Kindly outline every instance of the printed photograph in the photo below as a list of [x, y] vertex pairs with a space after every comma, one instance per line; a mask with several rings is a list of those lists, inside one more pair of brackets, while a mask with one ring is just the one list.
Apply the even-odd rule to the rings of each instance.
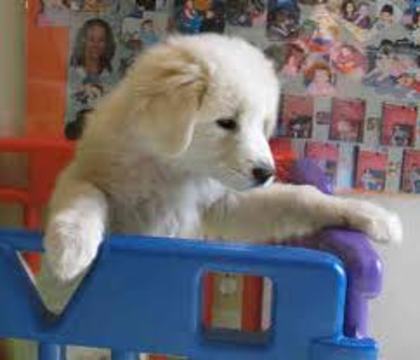
[[68, 138], [75, 139], [77, 131], [83, 128], [84, 120], [84, 114], [89, 110], [93, 108], [99, 99], [109, 91], [116, 83], [119, 79], [118, 69], [117, 48], [118, 37], [115, 35], [117, 31], [115, 27], [119, 24], [114, 19], [101, 17], [86, 17], [81, 15], [77, 15], [77, 21], [71, 24], [71, 28], [67, 93], [66, 129], [69, 126], [65, 133]]
[[407, 149], [404, 153], [404, 157], [402, 175], [402, 191], [407, 193], [420, 194], [420, 150], [415, 150]]
[[414, 45], [408, 39], [394, 42], [384, 39], [378, 47], [367, 47], [368, 67], [367, 72], [363, 79], [363, 83], [367, 86], [372, 87], [379, 94], [392, 95], [398, 98], [405, 98], [411, 100], [420, 100], [420, 47]]
[[184, 34], [195, 34], [207, 32], [223, 33], [225, 28], [225, 18], [226, 14], [225, 3], [221, 0], [204, 0], [200, 1], [188, 0], [175, 0], [174, 19], [176, 30]]
[[335, 75], [331, 67], [325, 62], [321, 61], [317, 61], [305, 69], [304, 74], [304, 84], [306, 88], [307, 93], [312, 96], [319, 97], [327, 97], [332, 96], [336, 94], [335, 81]]
[[339, 157], [339, 145], [337, 144], [311, 141], [306, 144], [305, 152], [305, 156], [310, 159], [314, 161], [323, 171], [328, 180], [331, 185], [335, 186], [337, 181], [337, 165]]
[[70, 0], [39, 0], [39, 12], [37, 18], [37, 25], [41, 27], [45, 27], [49, 26], [54, 27], [64, 27], [69, 26], [70, 22]]
[[385, 188], [388, 158], [387, 154], [384, 152], [365, 150], [359, 150], [357, 156], [356, 183], [356, 188], [368, 191], [382, 192]]
[[226, 3], [226, 18], [229, 25], [233, 26], [250, 27], [263, 26], [266, 21], [267, 11], [266, 7], [265, 0], [227, 0]]
[[267, 25], [267, 36], [269, 40], [283, 40], [297, 38], [299, 34], [300, 22], [300, 10], [296, 3], [291, 1], [284, 1], [270, 0], [268, 4]]
[[119, 0], [71, 0], [71, 9], [75, 11], [86, 12], [97, 13], [109, 11], [114, 10], [117, 4], [119, 4]]
[[295, 77], [302, 73], [305, 63], [307, 56], [307, 52], [301, 43], [297, 42], [289, 42], [285, 44], [279, 44], [275, 43], [268, 46], [264, 51], [267, 57], [273, 60], [277, 74], [282, 77]]
[[414, 106], [408, 106], [389, 104], [383, 104], [382, 123], [382, 134], [381, 143], [384, 145], [399, 146], [403, 147], [414, 146], [415, 140], [417, 117], [417, 108]]
[[282, 131], [281, 130], [282, 135], [292, 138], [311, 138], [312, 134], [314, 105], [313, 98], [305, 96], [293, 95], [283, 95], [282, 100], [280, 118], [280, 124]]
[[366, 104], [364, 100], [356, 99], [344, 99], [334, 98], [332, 101], [332, 112], [331, 116], [330, 139], [335, 140], [351, 142], [361, 142], [363, 138], [363, 131], [366, 108]]
[[334, 69], [341, 74], [359, 78], [363, 77], [367, 70], [368, 62], [361, 49], [360, 49], [353, 45], [347, 44], [342, 44], [333, 48], [330, 53], [330, 60], [332, 64]]

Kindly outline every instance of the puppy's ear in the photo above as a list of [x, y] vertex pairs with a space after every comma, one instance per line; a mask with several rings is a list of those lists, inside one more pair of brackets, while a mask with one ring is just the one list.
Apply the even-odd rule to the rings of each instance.
[[165, 44], [151, 49], [138, 59], [129, 76], [135, 96], [133, 100], [136, 120], [139, 124], [142, 137], [150, 142], [149, 146], [155, 151], [168, 155], [176, 156], [186, 150], [190, 143], [197, 118], [197, 114], [208, 85], [209, 75], [206, 65], [198, 60], [187, 50], [169, 44]]

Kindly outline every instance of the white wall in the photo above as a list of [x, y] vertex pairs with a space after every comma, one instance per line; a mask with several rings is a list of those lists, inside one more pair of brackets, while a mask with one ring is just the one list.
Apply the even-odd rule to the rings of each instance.
[[398, 195], [389, 197], [377, 196], [370, 198], [375, 202], [395, 211], [401, 216], [405, 233], [403, 245], [399, 247], [377, 247], [381, 254], [384, 261], [385, 276], [383, 293], [378, 300], [374, 301], [372, 309], [372, 333], [381, 343], [384, 360], [420, 360], [420, 354], [420, 196], [407, 196]]

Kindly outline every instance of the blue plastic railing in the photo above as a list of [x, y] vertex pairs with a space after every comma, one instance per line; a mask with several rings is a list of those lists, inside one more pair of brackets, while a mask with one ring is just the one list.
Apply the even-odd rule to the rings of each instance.
[[[113, 359], [134, 359], [137, 353], [164, 353], [184, 356], [196, 360], [377, 360], [377, 348], [372, 339], [350, 339], [342, 335], [346, 285], [346, 277], [340, 261], [334, 256], [311, 250], [282, 247], [220, 244], [185, 240], [122, 236], [113, 236], [104, 242], [97, 260], [62, 315], [55, 319], [48, 315], [16, 252], [21, 251], [42, 251], [41, 234], [22, 231], [0, 231], [0, 337], [30, 339], [39, 342], [39, 360], [56, 360], [62, 358], [64, 345], [76, 345], [111, 348]], [[273, 296], [270, 329], [262, 333], [250, 334], [218, 329], [205, 329], [202, 323], [203, 277], [207, 272], [233, 272], [263, 276], [272, 280]]]

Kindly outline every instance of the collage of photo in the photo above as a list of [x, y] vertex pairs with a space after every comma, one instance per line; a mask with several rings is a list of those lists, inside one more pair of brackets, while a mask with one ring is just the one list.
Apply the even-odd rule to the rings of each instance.
[[317, 160], [339, 188], [359, 188], [377, 191], [385, 190], [420, 193], [418, 184], [420, 141], [419, 129], [420, 117], [417, 107], [420, 102], [420, 0], [40, 0], [38, 26], [63, 26], [69, 28], [70, 44], [68, 64], [67, 105], [65, 124], [65, 136], [69, 139], [79, 139], [88, 114], [98, 100], [112, 88], [125, 74], [138, 54], [174, 33], [193, 34], [212, 32], [240, 36], [262, 49], [274, 63], [277, 74], [283, 85], [278, 127], [276, 136], [291, 138], [300, 156], [308, 156]]

